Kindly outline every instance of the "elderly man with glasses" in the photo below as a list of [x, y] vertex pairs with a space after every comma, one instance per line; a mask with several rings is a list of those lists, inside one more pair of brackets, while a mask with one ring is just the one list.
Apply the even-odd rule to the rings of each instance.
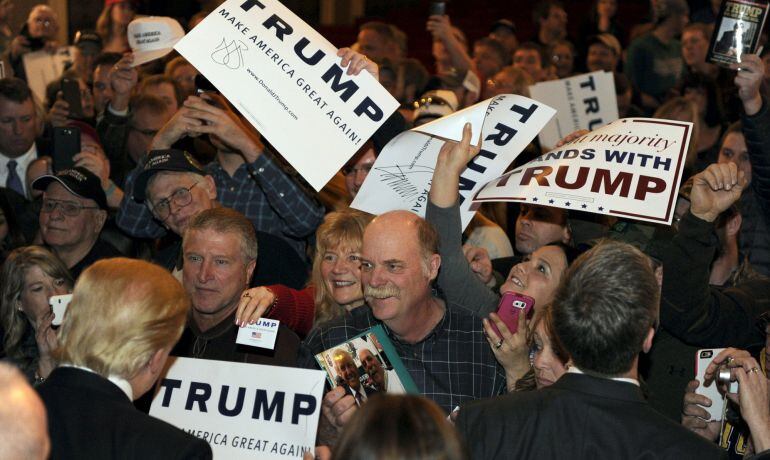
[[100, 259], [121, 256], [120, 252], [108, 243], [98, 239], [107, 217], [108, 203], [99, 178], [85, 168], [78, 167], [61, 171], [55, 175], [45, 175], [38, 178], [31, 184], [34, 189], [44, 191], [42, 205], [39, 216], [40, 232], [44, 242], [67, 266], [75, 280], [83, 270]]
[[[156, 262], [173, 271], [176, 275], [181, 276], [182, 265], [181, 252], [181, 239], [191, 219], [202, 211], [222, 206], [217, 200], [217, 188], [213, 177], [187, 152], [175, 149], [151, 150], [141, 172], [136, 178], [134, 185], [134, 199], [145, 204], [156, 220], [177, 237], [156, 255]], [[306, 279], [307, 267], [300, 257], [284, 239], [267, 233], [256, 231], [260, 249], [260, 260], [265, 260], [263, 264], [258, 265], [252, 280], [253, 285], [283, 284], [296, 288], [302, 288]]]

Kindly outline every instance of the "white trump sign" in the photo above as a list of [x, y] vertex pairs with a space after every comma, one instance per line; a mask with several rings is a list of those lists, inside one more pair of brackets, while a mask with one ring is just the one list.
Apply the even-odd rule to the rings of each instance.
[[380, 154], [350, 207], [374, 214], [380, 214], [394, 210], [410, 210], [424, 217], [432, 177], [440, 149], [446, 139], [460, 141], [464, 124], [471, 123], [475, 145], [480, 132], [481, 140], [481, 151], [467, 166], [460, 178], [460, 204], [463, 229], [470, 222], [477, 208], [470, 199], [485, 183], [502, 174], [518, 155], [532, 140], [554, 114], [554, 109], [526, 97], [515, 95], [501, 95], [398, 135], [388, 143]]
[[593, 130], [619, 118], [613, 74], [609, 72], [598, 71], [559, 80], [542, 82], [530, 87], [530, 96], [534, 99], [552, 107], [558, 111], [556, 115], [539, 134], [540, 143], [544, 149], [551, 149], [557, 142], [571, 133], [580, 129]]
[[526, 164], [486, 184], [474, 197], [474, 202], [497, 201], [516, 201], [641, 220], [656, 223], [671, 224], [676, 199], [692, 132], [692, 123], [648, 118], [634, 118], [618, 120], [538, 157]]
[[302, 458], [304, 452], [313, 452], [326, 374], [321, 371], [230, 362], [171, 357], [167, 372], [162, 378], [152, 404], [150, 414], [208, 442], [216, 459], [275, 459]]
[[176, 50], [195, 66], [240, 111], [316, 190], [320, 190], [328, 181], [398, 107], [398, 103], [367, 71], [350, 77], [340, 65], [337, 48], [276, 0], [227, 0], [175, 45]]

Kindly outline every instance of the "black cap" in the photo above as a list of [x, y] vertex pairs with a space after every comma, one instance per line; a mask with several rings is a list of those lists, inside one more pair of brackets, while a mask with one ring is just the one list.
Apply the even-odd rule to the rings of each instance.
[[517, 30], [514, 22], [509, 19], [504, 18], [498, 20], [493, 23], [490, 29], [490, 33], [500, 28], [508, 29], [511, 33], [515, 34]]
[[134, 184], [133, 193], [133, 199], [138, 202], [143, 202], [146, 198], [146, 188], [149, 181], [152, 176], [161, 171], [192, 172], [203, 176], [207, 175], [202, 166], [186, 151], [175, 149], [163, 149], [150, 151], [144, 164], [144, 169], [138, 176]]
[[32, 187], [37, 190], [45, 191], [49, 185], [54, 181], [58, 182], [72, 194], [81, 198], [94, 200], [99, 207], [104, 210], [108, 210], [107, 200], [99, 178], [87, 169], [80, 167], [62, 170], [55, 175], [45, 175], [38, 178], [32, 183]]
[[90, 50], [92, 54], [97, 54], [101, 52], [102, 48], [102, 39], [96, 32], [89, 30], [80, 30], [76, 32], [73, 42], [74, 45], [83, 50]]

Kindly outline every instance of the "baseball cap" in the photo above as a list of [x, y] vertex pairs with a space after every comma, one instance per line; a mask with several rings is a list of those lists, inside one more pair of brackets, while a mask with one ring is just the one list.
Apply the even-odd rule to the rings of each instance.
[[129, 43], [134, 55], [133, 66], [138, 66], [164, 56], [173, 50], [174, 45], [186, 34], [177, 20], [167, 17], [151, 16], [135, 19], [129, 24], [127, 31]]
[[101, 52], [102, 48], [102, 41], [100, 36], [93, 31], [89, 30], [80, 30], [76, 32], [73, 42], [73, 44], [87, 54], [91, 55], [95, 55]]
[[200, 164], [186, 151], [177, 149], [165, 149], [161, 150], [153, 150], [149, 152], [142, 172], [138, 175], [134, 184], [133, 195], [134, 200], [138, 202], [143, 202], [146, 198], [146, 188], [149, 181], [156, 173], [163, 171], [186, 172], [192, 172], [203, 176], [207, 175]]
[[512, 20], [505, 18], [497, 20], [493, 23], [490, 29], [490, 34], [500, 29], [507, 29], [510, 33], [515, 34], [516, 32], [516, 28], [515, 24]]
[[432, 90], [422, 95], [420, 99], [414, 102], [415, 109], [414, 114], [415, 114], [414, 125], [418, 126], [450, 114], [455, 112], [459, 105], [457, 97], [453, 91], [445, 90]]
[[607, 33], [604, 33], [591, 36], [588, 41], [588, 46], [597, 43], [601, 44], [612, 50], [616, 56], [621, 56], [622, 52], [622, 48], [619, 41], [614, 35]]
[[72, 194], [81, 198], [94, 200], [99, 207], [104, 210], [108, 210], [108, 206], [106, 196], [102, 188], [100, 179], [94, 174], [85, 168], [79, 167], [66, 169], [59, 172], [55, 175], [45, 175], [38, 178], [32, 183], [32, 187], [37, 190], [45, 191], [51, 182], [55, 181], [59, 183], [68, 190]]

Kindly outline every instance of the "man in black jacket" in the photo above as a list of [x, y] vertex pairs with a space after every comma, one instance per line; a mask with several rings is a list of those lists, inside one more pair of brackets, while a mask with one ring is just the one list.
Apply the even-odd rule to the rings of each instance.
[[128, 259], [108, 259], [96, 263], [81, 274], [60, 331], [58, 355], [61, 364], [38, 389], [48, 412], [52, 459], [96, 458], [101, 459], [124, 458], [159, 459], [211, 459], [212, 453], [208, 444], [164, 422], [138, 411], [131, 403], [151, 388], [163, 370], [169, 352], [181, 335], [189, 309], [189, 300], [180, 284], [163, 268], [143, 261]]
[[570, 355], [573, 364], [565, 375], [550, 387], [534, 392], [521, 392], [490, 400], [475, 402], [460, 408], [457, 427], [468, 443], [472, 458], [482, 459], [503, 458], [719, 458], [719, 450], [658, 413], [647, 404], [639, 387], [638, 372], [639, 354], [650, 350], [658, 320], [659, 291], [650, 259], [635, 248], [625, 243], [607, 242], [597, 246], [579, 258], [569, 269], [556, 293], [553, 303], [553, 329]]

